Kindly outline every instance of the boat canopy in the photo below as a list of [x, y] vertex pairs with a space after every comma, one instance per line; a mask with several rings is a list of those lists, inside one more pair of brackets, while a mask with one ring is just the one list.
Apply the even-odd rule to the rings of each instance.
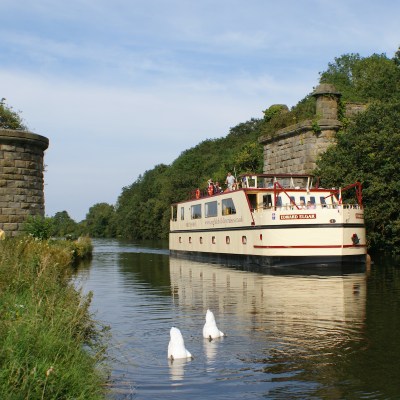
[[[283, 187], [295, 189], [305, 188], [307, 190], [313, 189], [313, 183], [314, 178], [312, 175], [300, 174], [242, 174], [239, 178], [241, 184], [243, 188], [272, 188], [277, 183]], [[316, 184], [316, 188], [318, 187]]]

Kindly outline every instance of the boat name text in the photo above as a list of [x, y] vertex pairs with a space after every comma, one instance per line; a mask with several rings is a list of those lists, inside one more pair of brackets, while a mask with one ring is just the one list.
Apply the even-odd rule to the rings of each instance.
[[284, 220], [301, 219], [316, 219], [316, 214], [283, 214], [285, 215], [280, 215], [280, 220]]

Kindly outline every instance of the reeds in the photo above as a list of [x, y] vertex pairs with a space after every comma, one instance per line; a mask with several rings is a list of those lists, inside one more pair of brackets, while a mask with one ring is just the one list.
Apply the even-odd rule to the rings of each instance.
[[0, 243], [0, 399], [102, 399], [105, 395], [106, 370], [103, 363], [106, 346], [106, 329], [102, 330], [95, 322], [89, 310], [91, 294], [85, 296], [75, 288], [70, 279], [72, 262], [90, 253], [91, 249], [90, 239], [79, 242], [59, 241], [39, 241], [28, 237], [7, 239]]

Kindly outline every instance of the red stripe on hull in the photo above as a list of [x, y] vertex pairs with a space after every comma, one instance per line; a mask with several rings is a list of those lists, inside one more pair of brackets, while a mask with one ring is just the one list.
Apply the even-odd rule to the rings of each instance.
[[254, 248], [273, 249], [284, 249], [288, 248], [303, 249], [310, 249], [331, 248], [364, 248], [367, 246], [365, 245], [336, 245], [322, 245], [318, 246], [314, 245], [298, 246], [272, 246], [254, 245]]

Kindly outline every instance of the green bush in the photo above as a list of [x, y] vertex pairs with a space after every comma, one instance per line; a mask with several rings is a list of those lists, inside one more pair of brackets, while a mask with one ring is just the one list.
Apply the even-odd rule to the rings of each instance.
[[52, 231], [53, 226], [53, 222], [51, 218], [44, 217], [38, 216], [29, 216], [27, 220], [24, 225], [24, 230], [28, 235], [40, 240], [46, 240], [50, 238]]

